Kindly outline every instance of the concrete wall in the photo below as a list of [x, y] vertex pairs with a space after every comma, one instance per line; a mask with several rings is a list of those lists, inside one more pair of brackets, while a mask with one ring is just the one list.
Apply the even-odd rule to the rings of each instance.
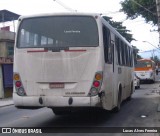
[[15, 33], [13, 32], [8, 31], [0, 30], [0, 57], [8, 57], [8, 44], [10, 43], [14, 43]]
[[13, 32], [2, 30], [0, 30], [0, 41], [3, 40], [14, 40], [15, 36], [15, 33]]
[[[0, 57], [8, 57], [8, 48], [10, 45], [10, 43], [14, 43], [15, 33], [13, 32], [2, 30], [0, 30]], [[7, 89], [3, 87], [3, 77], [2, 70], [2, 66], [0, 63], [0, 98], [4, 98], [6, 94], [6, 90], [5, 91], [4, 93], [4, 89], [5, 89]]]
[[7, 57], [8, 51], [7, 53], [7, 49], [6, 42], [0, 42], [0, 57]]

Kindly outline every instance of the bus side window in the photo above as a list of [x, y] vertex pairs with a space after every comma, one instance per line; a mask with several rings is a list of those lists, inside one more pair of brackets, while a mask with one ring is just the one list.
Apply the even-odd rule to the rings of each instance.
[[103, 38], [104, 48], [104, 52], [105, 62], [109, 64], [112, 64], [112, 50], [111, 39], [110, 30], [104, 26], [103, 27]]
[[122, 63], [121, 50], [122, 50], [120, 46], [121, 46], [121, 43], [119, 38], [117, 36], [116, 38], [116, 43], [115, 41], [116, 46], [117, 58], [117, 63], [118, 65], [122, 65]]

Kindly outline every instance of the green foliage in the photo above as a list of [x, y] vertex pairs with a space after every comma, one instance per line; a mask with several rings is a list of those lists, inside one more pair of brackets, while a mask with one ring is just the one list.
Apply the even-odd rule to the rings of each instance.
[[156, 8], [156, 0], [123, 0], [125, 1], [121, 2], [122, 9], [120, 11], [124, 12], [127, 16], [127, 18], [132, 19], [134, 19], [138, 17], [138, 16], [142, 16], [145, 20], [148, 24], [148, 22], [152, 22], [155, 26], [158, 22], [158, 20]]
[[142, 59], [142, 58], [139, 54], [138, 56], [139, 49], [135, 46], [131, 46], [133, 47], [134, 57], [137, 61], [137, 59]]
[[160, 63], [160, 58], [159, 60], [158, 56], [151, 57], [151, 59], [157, 64], [159, 61]]
[[137, 54], [137, 59], [142, 59], [142, 57], [141, 56]]
[[112, 18], [107, 16], [103, 16], [104, 19], [113, 27], [125, 38], [128, 42], [132, 42], [130, 41], [135, 40], [133, 37], [133, 35], [129, 33], [130, 31], [131, 30], [127, 30], [125, 26], [122, 25], [122, 22], [117, 22], [112, 20]]

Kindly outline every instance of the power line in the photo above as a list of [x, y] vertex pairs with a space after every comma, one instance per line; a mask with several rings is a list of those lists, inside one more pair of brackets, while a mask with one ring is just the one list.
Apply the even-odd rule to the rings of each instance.
[[71, 12], [77, 12], [77, 10], [75, 10], [69, 7], [65, 4], [63, 3], [59, 0], [52, 0], [56, 2], [61, 6], [67, 10]]
[[151, 50], [141, 51], [138, 53], [144, 53], [149, 52], [153, 52], [153, 50], [155, 50], [160, 53], [158, 50], [154, 49]]
[[144, 9], [149, 12], [155, 16], [158, 16], [156, 14], [151, 11], [140, 4], [134, 0], [130, 0], [133, 2]]
[[147, 41], [141, 41], [147, 43], [148, 43], [157, 49], [159, 50], [157, 50], [159, 53], [160, 51], [159, 51], [160, 49], [160, 48], [159, 48]]

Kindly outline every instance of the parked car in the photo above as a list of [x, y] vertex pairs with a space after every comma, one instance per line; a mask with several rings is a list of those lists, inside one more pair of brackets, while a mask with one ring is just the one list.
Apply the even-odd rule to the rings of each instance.
[[140, 87], [140, 79], [139, 78], [136, 74], [135, 72], [134, 77], [134, 81], [135, 89], [141, 88]]

